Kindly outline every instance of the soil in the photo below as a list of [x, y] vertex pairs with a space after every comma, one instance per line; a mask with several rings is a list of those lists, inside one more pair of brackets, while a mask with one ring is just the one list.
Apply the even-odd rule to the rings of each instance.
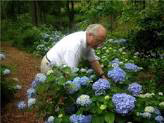
[[32, 80], [33, 80], [35, 76], [40, 70], [40, 64], [41, 58], [35, 56], [24, 51], [18, 49], [12, 46], [8, 43], [2, 43], [1, 46], [1, 51], [3, 51], [5, 53], [6, 57], [7, 58], [1, 61], [0, 60], [1, 65], [4, 65], [11, 66], [12, 70], [13, 70], [9, 76], [9, 77], [18, 79], [18, 84], [22, 86], [22, 89], [18, 91], [15, 95], [14, 99], [13, 99], [3, 107], [1, 109], [1, 122], [4, 123], [43, 123], [43, 120], [41, 119], [36, 118], [35, 113], [35, 112], [24, 111], [20, 111], [16, 106], [17, 103], [22, 100], [27, 102], [27, 98], [26, 93], [28, 88], [30, 88]]

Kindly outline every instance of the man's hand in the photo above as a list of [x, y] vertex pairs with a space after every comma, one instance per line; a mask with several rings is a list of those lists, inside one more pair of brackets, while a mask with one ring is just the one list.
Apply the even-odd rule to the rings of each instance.
[[103, 79], [104, 79], [108, 80], [106, 76], [104, 75], [100, 77]]
[[103, 71], [99, 62], [95, 60], [95, 61], [90, 62], [90, 63], [92, 67], [95, 71], [98, 76], [101, 77], [104, 75], [105, 76]]

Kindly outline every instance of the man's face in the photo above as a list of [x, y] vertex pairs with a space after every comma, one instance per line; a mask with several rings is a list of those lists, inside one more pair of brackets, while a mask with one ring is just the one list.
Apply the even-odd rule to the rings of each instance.
[[106, 31], [102, 29], [99, 29], [98, 31], [98, 35], [96, 36], [93, 34], [89, 35], [92, 37], [90, 38], [91, 42], [90, 46], [93, 48], [97, 48], [102, 47], [106, 37]]

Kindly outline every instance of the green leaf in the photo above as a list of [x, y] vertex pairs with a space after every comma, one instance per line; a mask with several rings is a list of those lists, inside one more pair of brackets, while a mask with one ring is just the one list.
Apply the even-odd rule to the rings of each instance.
[[92, 121], [92, 123], [104, 123], [104, 117], [103, 116], [99, 116], [95, 115], [97, 116], [93, 116]]
[[105, 121], [108, 123], [114, 123], [115, 118], [115, 114], [111, 112], [109, 112], [105, 114]]

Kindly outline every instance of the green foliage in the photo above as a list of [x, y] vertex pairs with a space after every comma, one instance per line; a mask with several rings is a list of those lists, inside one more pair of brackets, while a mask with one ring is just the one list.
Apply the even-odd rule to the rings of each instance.
[[[64, 67], [54, 67], [50, 74], [48, 74], [48, 78], [46, 82], [41, 84], [37, 86], [37, 102], [34, 108], [39, 114], [39, 116], [45, 117], [45, 119], [50, 116], [55, 116], [55, 122], [69, 122], [68, 119], [71, 114], [82, 114], [86, 115], [91, 114], [92, 116], [92, 123], [96, 123], [100, 122], [107, 123], [112, 123], [117, 122], [121, 123], [131, 121], [136, 122], [140, 122], [143, 120], [146, 122], [150, 121], [150, 120], [137, 116], [137, 112], [144, 112], [144, 108], [147, 106], [152, 106], [159, 109], [159, 103], [163, 100], [162, 96], [158, 95], [159, 90], [156, 90], [156, 85], [154, 80], [149, 81], [145, 80], [139, 82], [143, 87], [143, 94], [150, 92], [154, 95], [151, 97], [136, 97], [137, 103], [133, 113], [132, 111], [128, 116], [122, 116], [116, 113], [115, 112], [115, 108], [112, 102], [112, 98], [113, 94], [120, 93], [129, 93], [127, 89], [128, 85], [132, 82], [138, 81], [137, 73], [131, 73], [125, 70], [127, 74], [126, 80], [123, 84], [119, 84], [115, 83], [110, 79], [109, 80], [111, 84], [111, 89], [107, 90], [105, 95], [96, 96], [92, 89], [92, 84], [99, 78], [97, 77], [90, 81], [88, 85], [80, 88], [80, 90], [73, 94], [69, 94], [67, 90], [69, 86], [65, 84], [67, 81], [72, 80], [76, 77], [89, 76], [93, 74], [88, 74], [86, 69], [81, 69], [73, 73], [69, 67]], [[131, 54], [126, 53], [121, 54], [125, 49], [121, 49], [120, 52], [112, 51], [114, 50], [122, 48], [117, 45], [113, 45], [107, 42], [104, 48], [98, 49], [96, 52], [101, 58], [103, 64], [104, 64], [106, 72], [112, 68], [108, 62], [112, 60], [116, 57], [120, 59], [123, 63], [119, 66], [123, 68], [124, 63], [130, 62], [134, 62], [138, 60], [137, 55], [135, 58], [131, 56]], [[93, 103], [88, 107], [84, 107], [76, 105], [76, 100], [81, 94], [85, 94], [89, 95]], [[66, 110], [73, 104], [74, 105], [71, 109], [75, 110], [71, 113]], [[58, 117], [62, 114], [62, 118]], [[108, 49], [110, 48], [110, 55]], [[103, 58], [101, 54], [105, 55]], [[154, 119], [151, 120], [154, 122]]]
[[15, 89], [16, 83], [14, 80], [10, 79], [5, 75], [4, 76], [3, 71], [7, 68], [9, 67], [2, 65], [1, 64], [0, 71], [1, 76], [0, 79], [1, 79], [0, 84], [1, 98], [1, 102], [2, 108], [4, 106], [10, 101], [14, 98], [14, 94], [16, 93], [16, 87]]
[[141, 11], [140, 11], [136, 14], [132, 13], [137, 17], [134, 18], [134, 22], [136, 26], [136, 28], [131, 28], [133, 29], [129, 30], [129, 48], [134, 49], [136, 50], [134, 51], [139, 51], [140, 53], [144, 53], [142, 55], [142, 57], [146, 57], [144, 56], [149, 54], [148, 53], [152, 50], [152, 51], [156, 51], [159, 48], [164, 46], [163, 41], [161, 40], [163, 36], [163, 33], [162, 28], [164, 27], [163, 18], [163, 5], [161, 1], [157, 2], [153, 1], [155, 2], [149, 3], [146, 7], [146, 8]]
[[50, 27], [52, 26], [48, 27], [44, 25], [45, 26], [41, 26], [39, 29], [43, 31], [40, 33], [40, 36], [38, 41], [37, 39], [34, 43], [33, 47], [33, 51], [32, 51], [34, 54], [44, 56], [50, 48], [64, 36], [64, 34], [63, 34], [59, 31], [54, 31], [52, 27]]
[[[80, 5], [81, 10], [81, 14], [85, 15], [84, 18], [85, 20], [82, 21], [78, 24], [80, 28], [84, 29], [86, 28], [88, 24], [93, 23], [102, 23], [107, 29], [112, 30], [113, 28], [113, 23], [118, 15], [121, 13], [123, 5], [123, 2], [121, 1], [109, 0], [111, 1], [99, 1], [95, 0], [89, 1], [85, 0], [81, 2], [81, 7]], [[91, 11], [88, 11], [89, 10]]]
[[4, 31], [3, 29], [2, 34], [4, 33], [4, 35], [2, 35], [2, 41], [11, 41], [14, 46], [21, 48], [27, 48], [31, 49], [30, 48], [33, 44], [33, 43], [39, 39], [40, 30], [34, 26], [28, 21], [30, 21], [29, 16], [28, 14], [24, 14], [26, 15], [19, 16], [19, 17], [16, 22], [8, 21], [3, 21], [2, 26], [2, 30], [4, 27]]

